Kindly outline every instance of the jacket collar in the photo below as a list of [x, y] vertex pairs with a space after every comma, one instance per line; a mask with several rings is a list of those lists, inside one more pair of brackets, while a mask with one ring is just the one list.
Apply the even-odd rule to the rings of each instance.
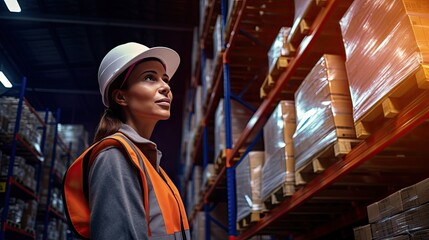
[[[162, 152], [157, 149], [157, 145], [153, 142], [145, 138], [140, 136], [132, 127], [126, 124], [122, 124], [119, 130], [117, 130], [125, 135], [141, 149], [151, 163], [155, 168], [157, 170], [158, 170], [160, 163], [161, 158], [162, 156]], [[145, 154], [149, 151], [151, 152], [154, 151], [156, 152], [156, 159], [154, 159], [153, 154]]]

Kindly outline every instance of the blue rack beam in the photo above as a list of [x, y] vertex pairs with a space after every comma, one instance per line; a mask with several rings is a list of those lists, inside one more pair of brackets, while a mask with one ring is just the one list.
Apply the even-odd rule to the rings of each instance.
[[60, 109], [57, 109], [54, 125], [54, 136], [52, 150], [52, 157], [49, 170], [49, 177], [48, 192], [46, 205], [47, 207], [45, 213], [44, 219], [44, 223], [43, 238], [44, 240], [48, 238], [48, 228], [50, 216], [50, 210], [49, 212], [50, 206], [51, 198], [54, 179], [54, 167], [56, 159], [56, 148], [58, 141], [58, 124], [60, 120]]

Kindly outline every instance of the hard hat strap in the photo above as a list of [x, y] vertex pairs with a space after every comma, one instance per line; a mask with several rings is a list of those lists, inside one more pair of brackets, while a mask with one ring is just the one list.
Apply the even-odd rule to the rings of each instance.
[[122, 89], [123, 86], [131, 73], [133, 69], [137, 63], [138, 62], [134, 63], [129, 67], [125, 76], [119, 88], [120, 89]]

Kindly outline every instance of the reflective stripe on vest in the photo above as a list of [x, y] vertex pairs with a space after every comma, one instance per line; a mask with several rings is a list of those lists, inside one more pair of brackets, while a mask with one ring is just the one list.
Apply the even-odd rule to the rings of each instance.
[[[164, 232], [169, 235], [173, 235], [178, 232], [182, 232], [180, 214], [182, 218], [184, 230], [189, 231], [189, 226], [184, 207], [177, 189], [161, 168], [159, 168], [161, 173], [165, 178], [165, 182], [163, 179], [140, 150], [127, 138], [121, 133], [117, 133], [96, 143], [89, 148], [74, 161], [65, 174], [63, 182], [63, 193], [66, 213], [75, 232], [81, 237], [86, 238], [90, 238], [90, 213], [87, 195], [86, 194], [88, 182], [87, 180], [89, 169], [98, 153], [107, 147], [114, 146], [122, 150], [125, 155], [130, 161], [139, 171], [142, 183], [143, 193], [143, 200], [148, 226], [148, 236], [152, 235], [151, 229], [157, 229], [164, 228]], [[163, 221], [163, 225], [159, 226], [154, 226], [150, 224], [151, 214], [150, 207], [159, 207], [162, 214]], [[149, 185], [147, 184], [151, 184], [157, 204], [150, 206], [151, 201], [148, 196], [154, 196], [148, 193]], [[175, 199], [176, 195], [177, 201]]]

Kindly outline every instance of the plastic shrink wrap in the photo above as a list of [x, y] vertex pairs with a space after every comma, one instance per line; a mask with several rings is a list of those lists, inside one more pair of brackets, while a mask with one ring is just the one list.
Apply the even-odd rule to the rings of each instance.
[[399, 235], [407, 235], [413, 237], [409, 239], [424, 239], [429, 236], [428, 232], [429, 224], [429, 178], [393, 193], [377, 202], [371, 204], [367, 207], [368, 219], [369, 223], [371, 223], [371, 232], [374, 239], [391, 239], [391, 237]]
[[295, 131], [296, 126], [295, 105], [294, 101], [286, 101], [282, 100], [277, 106], [263, 128], [265, 153], [265, 162], [262, 171], [262, 199], [266, 199], [274, 190], [283, 184], [287, 184], [291, 188], [290, 192], [294, 193], [295, 177], [295, 164], [292, 138]]
[[261, 175], [262, 167], [264, 163], [264, 151], [250, 151], [244, 158], [236, 168], [236, 188], [237, 210], [237, 222], [254, 212], [259, 212], [263, 210], [263, 203], [261, 199]]
[[[232, 144], [234, 144], [237, 140], [249, 121], [253, 114], [254, 113], [239, 103], [235, 101], [231, 100], [230, 102], [231, 110], [231, 126]], [[215, 117], [215, 128], [214, 135], [215, 144], [214, 148], [215, 160], [219, 155], [221, 150], [223, 150], [226, 148], [225, 135], [225, 122], [224, 103], [224, 99], [221, 99], [216, 110]], [[249, 137], [246, 144], [242, 147], [245, 148], [253, 140], [257, 133], [252, 133]]]
[[202, 192], [204, 192], [207, 190], [208, 186], [212, 185], [213, 183], [216, 179], [217, 175], [216, 173], [214, 164], [210, 164], [212, 163], [208, 164], [207, 165], [203, 172], [202, 181]]
[[394, 236], [403, 234], [406, 235], [413, 235], [413, 233], [425, 229], [429, 228], [429, 203], [416, 207], [390, 217], [385, 218], [371, 225], [373, 239], [383, 239]]
[[292, 39], [297, 32], [301, 32], [300, 26], [304, 16], [306, 12], [310, 7], [313, 3], [314, 5], [316, 1], [312, 0], [294, 0], [295, 12], [293, 25], [291, 31], [291, 35], [288, 36], [288, 42], [294, 45], [293, 47], [297, 47], [298, 43], [297, 42], [293, 42]]
[[[415, 74], [422, 64], [429, 64], [429, 0], [360, 0], [354, 1], [340, 22], [346, 53], [346, 63], [347, 73], [350, 84], [354, 115], [354, 120], [358, 121], [370, 110], [387, 94], [401, 84], [413, 85], [408, 81], [404, 81]], [[428, 84], [425, 78], [423, 84]]]
[[294, 153], [296, 164], [297, 171], [306, 164], [320, 152], [331, 145], [339, 138], [355, 138], [355, 134], [349, 88], [346, 75], [343, 57], [335, 55], [324, 55], [313, 68], [307, 76], [295, 94], [297, 125], [296, 131], [293, 137]]
[[282, 56], [287, 56], [290, 54], [290, 50], [287, 44], [287, 39], [289, 35], [290, 31], [290, 27], [282, 27], [273, 42], [268, 52], [268, 68], [270, 73], [274, 67], [275, 69], [277, 59]]

